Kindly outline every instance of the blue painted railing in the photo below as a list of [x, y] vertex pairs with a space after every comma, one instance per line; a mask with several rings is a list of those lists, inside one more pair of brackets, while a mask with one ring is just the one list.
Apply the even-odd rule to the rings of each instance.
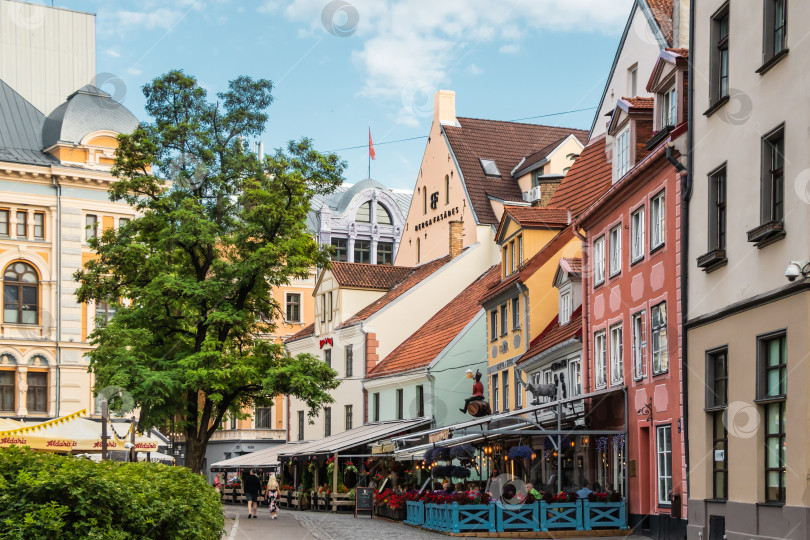
[[547, 503], [541, 500], [540, 505], [540, 527], [542, 531], [547, 531], [550, 529], [568, 529], [583, 530], [582, 507], [581, 501], [565, 503], [556, 503], [558, 502]]
[[424, 524], [425, 520], [425, 505], [420, 501], [406, 501], [406, 518], [403, 523], [415, 526], [420, 526]]
[[583, 525], [585, 530], [590, 530], [594, 527], [626, 528], [625, 511], [625, 501], [617, 502], [590, 502], [586, 500], [583, 503]]
[[497, 531], [500, 532], [518, 530], [526, 530], [535, 531], [539, 530], [539, 508], [537, 503], [525, 504], [505, 504], [499, 501], [496, 506], [497, 516]]
[[454, 502], [450, 508], [450, 531], [456, 533], [474, 531], [482, 531], [495, 532], [495, 526], [496, 522], [495, 513], [495, 506], [493, 502], [487, 505], [460, 505]]

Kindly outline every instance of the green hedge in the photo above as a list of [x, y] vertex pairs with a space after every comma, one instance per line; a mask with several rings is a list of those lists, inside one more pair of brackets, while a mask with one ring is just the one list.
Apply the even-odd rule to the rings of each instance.
[[27, 449], [13, 447], [0, 450], [0, 539], [142, 539], [220, 539], [224, 529], [224, 519], [219, 495], [205, 479], [185, 468], [142, 462], [137, 463], [95, 462], [85, 459], [33, 452]]

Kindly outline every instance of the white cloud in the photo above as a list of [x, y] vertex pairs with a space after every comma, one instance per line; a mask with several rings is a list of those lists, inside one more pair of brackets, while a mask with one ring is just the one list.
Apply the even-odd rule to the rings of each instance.
[[498, 49], [500, 53], [505, 54], [516, 54], [520, 49], [520, 45], [513, 43], [503, 45]]
[[127, 68], [126, 72], [131, 75], [134, 76], [138, 76], [142, 74], [142, 70], [134, 67], [129, 67], [131, 68]]
[[121, 55], [117, 50], [113, 48], [105, 49], [105, 53], [109, 56], [115, 58], [119, 58], [122, 56]]
[[472, 63], [466, 68], [466, 72], [471, 75], [479, 75], [481, 74], [485, 71], [479, 67], [474, 63]]
[[[99, 10], [99, 17], [104, 18], [104, 23], [98, 26], [107, 34], [113, 35], [135, 30], [147, 30], [158, 29], [172, 31], [191, 11], [202, 11], [206, 6], [206, 2], [202, 0], [176, 0], [168, 4], [157, 0], [146, 0], [137, 4], [139, 10]], [[164, 7], [168, 5], [172, 7]]]

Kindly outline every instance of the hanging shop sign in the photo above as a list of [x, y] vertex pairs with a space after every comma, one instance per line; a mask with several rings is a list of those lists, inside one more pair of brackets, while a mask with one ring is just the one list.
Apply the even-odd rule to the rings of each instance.
[[320, 340], [319, 345], [321, 350], [325, 345], [333, 346], [333, 338], [329, 337], [330, 338], [325, 338]]
[[449, 429], [445, 429], [443, 430], [429, 434], [429, 442], [434, 443], [448, 439], [450, 435]]

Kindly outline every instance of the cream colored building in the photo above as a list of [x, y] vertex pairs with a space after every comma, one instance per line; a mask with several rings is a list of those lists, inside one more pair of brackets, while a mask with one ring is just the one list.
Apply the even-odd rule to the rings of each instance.
[[809, 381], [810, 282], [803, 273], [808, 271], [810, 214], [808, 131], [810, 112], [806, 82], [810, 61], [802, 49], [810, 17], [810, 3], [774, 1], [741, 3], [712, 0], [694, 3], [694, 43], [692, 47], [694, 94], [690, 99], [693, 110], [692, 189], [688, 212], [688, 266], [686, 363], [689, 443], [689, 538], [779, 538], [804, 539], [810, 535], [810, 443], [808, 425], [810, 414], [806, 388]]

